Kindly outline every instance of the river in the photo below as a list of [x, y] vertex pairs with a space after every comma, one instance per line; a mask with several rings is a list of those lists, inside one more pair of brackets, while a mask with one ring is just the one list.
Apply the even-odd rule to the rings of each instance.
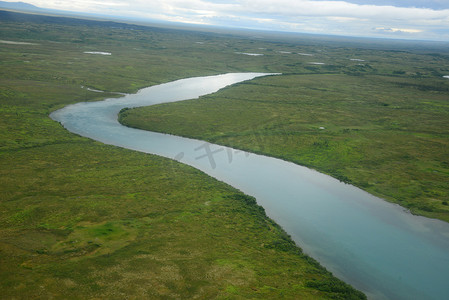
[[365, 293], [371, 299], [449, 299], [449, 223], [412, 215], [403, 208], [373, 196], [357, 188], [310, 169], [277, 159], [245, 152], [201, 141], [125, 127], [117, 121], [118, 112], [122, 109], [190, 99], [215, 92], [229, 85], [263, 76], [276, 75], [260, 73], [231, 73], [222, 75], [184, 79], [143, 89], [137, 93], [98, 102], [86, 102], [74, 104], [54, 112], [50, 116], [70, 131], [104, 143], [171, 158], [192, 166], [255, 197], [259, 205], [263, 206], [268, 216], [278, 223], [306, 253], [316, 259], [335, 275]]

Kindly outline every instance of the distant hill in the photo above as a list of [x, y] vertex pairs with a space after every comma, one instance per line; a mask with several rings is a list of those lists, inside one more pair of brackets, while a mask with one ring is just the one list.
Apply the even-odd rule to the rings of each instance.
[[15, 10], [34, 11], [42, 11], [42, 9], [38, 7], [28, 3], [20, 2], [10, 2], [0, 1], [0, 8]]
[[[54, 9], [42, 8], [28, 3], [22, 2], [10, 2], [0, 1], [0, 11], [7, 11], [11, 14], [4, 14], [3, 12], [4, 17], [12, 17], [11, 13], [15, 13], [36, 14], [43, 16], [65, 17], [74, 18], [106, 20], [117, 20], [117, 17], [111, 16], [105, 16], [98, 14], [87, 13], [71, 11], [67, 11]], [[42, 21], [46, 22], [50, 20], [50, 19], [43, 20], [39, 17], [28, 16], [24, 16], [20, 15], [19, 18], [24, 19], [32, 19], [38, 22]], [[54, 18], [53, 21], [57, 21]], [[62, 22], [64, 20], [59, 20]]]
[[44, 23], [49, 24], [78, 25], [117, 28], [125, 28], [133, 30], [145, 30], [151, 28], [152, 31], [161, 31], [166, 32], [170, 30], [169, 28], [157, 27], [146, 25], [131, 24], [109, 20], [91, 19], [79, 17], [75, 17], [60, 15], [50, 15], [28, 12], [30, 13], [23, 12], [4, 10], [0, 7], [0, 27], [2, 22], [28, 22], [40, 24]]

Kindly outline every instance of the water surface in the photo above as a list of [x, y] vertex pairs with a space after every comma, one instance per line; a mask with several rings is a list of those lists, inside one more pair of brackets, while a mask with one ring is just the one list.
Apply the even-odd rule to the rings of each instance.
[[264, 207], [268, 215], [283, 227], [304, 250], [337, 276], [365, 293], [373, 299], [449, 299], [449, 223], [412, 215], [399, 206], [386, 202], [350, 185], [344, 184], [331, 177], [286, 161], [248, 153], [201, 141], [125, 127], [118, 123], [117, 114], [123, 107], [136, 107], [189, 99], [214, 92], [228, 85], [266, 75], [262, 73], [239, 73], [214, 76], [185, 79], [144, 89], [135, 94], [98, 102], [80, 103], [68, 106], [51, 114], [52, 118], [60, 122], [70, 131], [105, 143], [175, 159], [192, 166], [257, 198], [258, 203]]

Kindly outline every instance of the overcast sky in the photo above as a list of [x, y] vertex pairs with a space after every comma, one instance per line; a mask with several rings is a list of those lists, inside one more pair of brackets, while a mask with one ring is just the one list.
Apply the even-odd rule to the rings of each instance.
[[330, 34], [358, 36], [444, 40], [449, 42], [449, 0], [348, 0], [344, 1], [322, 0], [125, 0], [24, 0], [39, 7], [74, 11], [96, 13], [190, 23], [249, 28], [300, 32], [307, 33]]

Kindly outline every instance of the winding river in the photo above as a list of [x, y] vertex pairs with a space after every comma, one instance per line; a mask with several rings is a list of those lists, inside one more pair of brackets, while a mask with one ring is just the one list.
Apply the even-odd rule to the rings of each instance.
[[268, 215], [286, 230], [305, 252], [316, 259], [338, 277], [364, 292], [372, 299], [449, 299], [449, 223], [412, 215], [399, 206], [375, 197], [353, 186], [342, 183], [331, 177], [292, 163], [264, 156], [247, 153], [230, 148], [201, 141], [129, 128], [118, 123], [117, 114], [122, 108], [145, 106], [161, 103], [191, 99], [214, 92], [229, 85], [262, 76], [275, 75], [260, 73], [232, 73], [222, 75], [184, 79], [143, 89], [137, 93], [98, 102], [78, 103], [52, 113], [51, 118], [59, 122], [70, 131], [109, 144], [171, 158], [192, 166], [255, 197], [260, 205], [264, 207]]

